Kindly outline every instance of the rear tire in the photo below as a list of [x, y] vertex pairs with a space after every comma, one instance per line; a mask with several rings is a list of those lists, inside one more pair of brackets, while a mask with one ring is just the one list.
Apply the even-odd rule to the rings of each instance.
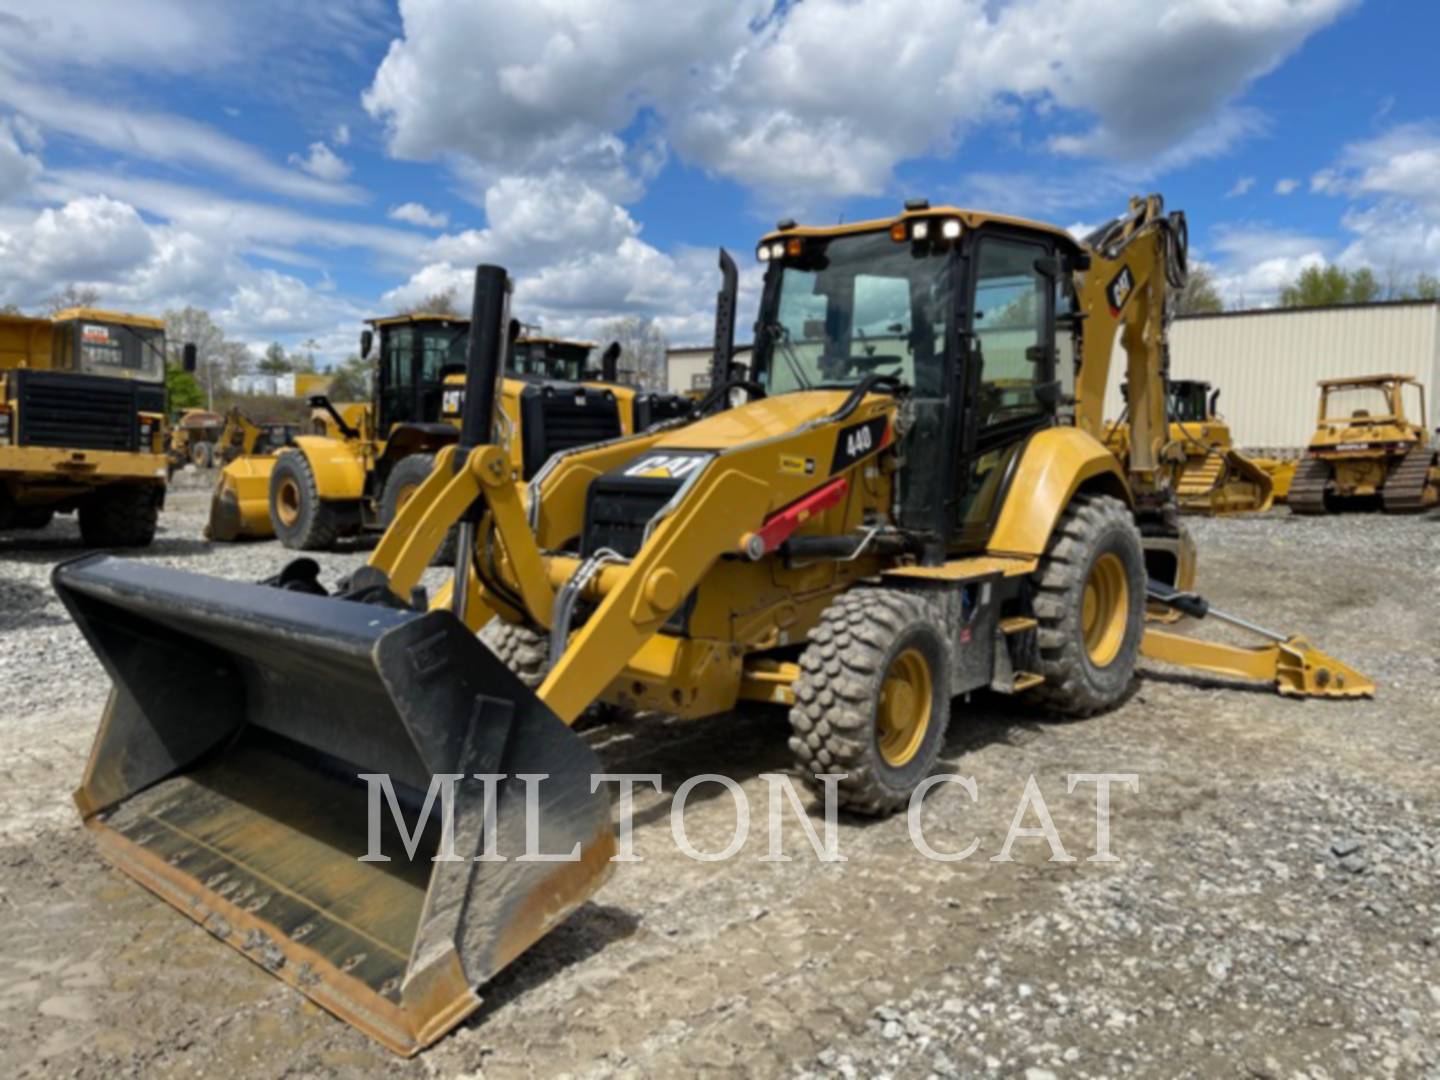
[[906, 805], [918, 785], [932, 773], [943, 745], [950, 712], [950, 649], [936, 610], [919, 595], [883, 588], [854, 588], [838, 596], [826, 610], [800, 658], [801, 676], [794, 682], [795, 703], [790, 712], [792, 734], [789, 743], [805, 783], [818, 793], [824, 791], [814, 774], [846, 773], [837, 786], [840, 805], [851, 812], [883, 817]]
[[277, 535], [286, 548], [305, 551], [326, 550], [333, 546], [339, 531], [339, 523], [337, 513], [321, 500], [313, 468], [303, 452], [296, 450], [279, 455], [271, 475], [269, 493], [270, 516]]
[[89, 547], [145, 547], [152, 542], [157, 529], [159, 505], [154, 491], [148, 487], [129, 485], [110, 485], [96, 490], [78, 505], [78, 520], [82, 541]]
[[[417, 453], [404, 458], [394, 466], [387, 479], [380, 501], [380, 522], [383, 528], [388, 530], [401, 509], [415, 491], [430, 475], [434, 467], [434, 455], [426, 453]], [[431, 561], [431, 565], [442, 566], [451, 565], [455, 561], [457, 528], [452, 525]]]
[[210, 469], [214, 463], [215, 450], [213, 444], [204, 441], [195, 443], [191, 451], [191, 461], [198, 469]]
[[18, 529], [35, 530], [43, 529], [49, 526], [55, 515], [54, 509], [49, 507], [42, 507], [36, 508], [24, 507], [15, 509], [12, 526]]
[[1077, 496], [1060, 518], [1034, 579], [1039, 672], [1046, 680], [1033, 692], [1051, 712], [1082, 718], [1116, 705], [1132, 684], [1143, 628], [1147, 576], [1140, 533], [1126, 504], [1109, 496]]

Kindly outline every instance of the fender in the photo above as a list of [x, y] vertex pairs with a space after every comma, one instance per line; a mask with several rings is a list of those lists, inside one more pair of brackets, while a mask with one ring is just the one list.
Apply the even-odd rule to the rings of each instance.
[[1033, 436], [1024, 448], [988, 546], [991, 553], [1038, 557], [1044, 553], [1056, 523], [1074, 495], [1083, 488], [1116, 496], [1132, 506], [1134, 501], [1117, 457], [1095, 437], [1075, 427], [1046, 428]]
[[314, 472], [320, 498], [327, 501], [352, 501], [362, 499], [365, 490], [366, 464], [355, 443], [345, 440], [313, 435], [295, 437], [295, 448], [306, 456]]

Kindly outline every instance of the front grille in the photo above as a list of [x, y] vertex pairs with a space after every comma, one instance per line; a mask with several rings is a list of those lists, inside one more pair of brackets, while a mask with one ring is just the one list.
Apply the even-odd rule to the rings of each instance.
[[521, 423], [525, 479], [533, 476], [554, 453], [617, 438], [622, 434], [617, 403], [614, 394], [607, 390], [564, 384], [527, 386], [521, 395]]
[[163, 411], [163, 389], [120, 379], [63, 372], [22, 369], [14, 372], [19, 413], [18, 446], [135, 452], [138, 448], [139, 411]]

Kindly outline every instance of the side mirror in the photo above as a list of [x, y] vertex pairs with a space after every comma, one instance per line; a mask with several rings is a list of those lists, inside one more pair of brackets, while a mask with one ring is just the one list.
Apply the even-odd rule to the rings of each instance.
[[360, 338], [359, 355], [362, 360], [368, 358], [373, 346], [373, 332], [369, 328], [361, 332]]
[[1033, 266], [1037, 273], [1053, 280], [1058, 278], [1061, 273], [1061, 262], [1054, 256], [1044, 256], [1034, 260]]
[[190, 374], [194, 374], [197, 369], [197, 346], [192, 342], [188, 342], [184, 344], [182, 352], [182, 367], [183, 371]]

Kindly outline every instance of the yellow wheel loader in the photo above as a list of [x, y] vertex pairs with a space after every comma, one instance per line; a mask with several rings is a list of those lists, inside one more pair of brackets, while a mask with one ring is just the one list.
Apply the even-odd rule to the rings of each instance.
[[[267, 584], [241, 584], [103, 556], [58, 568], [55, 587], [116, 682], [76, 802], [102, 850], [120, 868], [330, 1011], [403, 1054], [436, 1040], [479, 1006], [481, 986], [599, 887], [610, 870], [615, 838], [598, 759], [570, 726], [590, 704], [643, 705], [688, 718], [724, 713], [744, 699], [788, 707], [795, 760], [806, 779], [837, 772], [843, 806], [865, 815], [893, 812], [935, 767], [955, 700], [978, 689], [1025, 697], [1039, 711], [1082, 716], [1114, 706], [1133, 684], [1138, 656], [1268, 683], [1287, 695], [1357, 696], [1374, 691], [1363, 676], [1305, 643], [1211, 610], [1191, 589], [1195, 553], [1179, 525], [1163, 449], [1166, 294], [1185, 282], [1183, 218], [1149, 197], [1083, 243], [1049, 225], [913, 201], [894, 218], [815, 229], [785, 223], [757, 249], [766, 269], [753, 362], [742, 376], [732, 364], [734, 276], [717, 320], [717, 381], [698, 420], [553, 455], [525, 487], [518, 486], [495, 419], [507, 344], [509, 278], [498, 266], [477, 269], [461, 434], [402, 508], [364, 568], [328, 596], [313, 562], [298, 559]], [[1104, 392], [1115, 334], [1125, 342], [1133, 406], [1131, 451], [1125, 466], [1102, 444]], [[1231, 621], [1266, 637], [1256, 648], [1213, 643], [1145, 626], [1145, 600]], [[451, 581], [427, 600], [420, 577], [450, 529], [459, 528]], [[1057, 375], [1062, 336], [1080, 363], [1070, 424]]]
[[[658, 424], [691, 416], [695, 407], [683, 396], [639, 388], [621, 381], [618, 369], [620, 346], [614, 342], [603, 351], [598, 368], [590, 364], [596, 343], [523, 334], [511, 345], [498, 405], [502, 424], [501, 443], [507, 449], [516, 479], [529, 480], [555, 452], [649, 430]], [[464, 388], [447, 390], [445, 416], [458, 426], [463, 406]], [[577, 393], [576, 387], [585, 387], [586, 394]]]
[[[1280, 463], [1248, 458], [1235, 450], [1229, 426], [1214, 408], [1220, 392], [1205, 381], [1172, 379], [1167, 381], [1168, 440], [1162, 456], [1173, 465], [1172, 483], [1181, 512], [1214, 515], [1268, 511], [1275, 501], [1277, 472], [1283, 471]], [[1124, 419], [1107, 424], [1105, 443], [1122, 459], [1129, 451], [1129, 427]]]
[[1347, 508], [1374, 509], [1377, 504], [1385, 513], [1417, 513], [1440, 505], [1440, 460], [1427, 427], [1424, 387], [1411, 376], [1388, 374], [1322, 380], [1317, 430], [1297, 468], [1288, 499], [1293, 514], [1316, 515]]
[[[146, 316], [74, 307], [46, 318], [0, 315], [0, 529], [33, 529], [46, 527], [56, 513], [77, 513], [83, 543], [99, 547], [147, 546], [154, 537], [168, 479], [164, 322]], [[194, 347], [186, 345], [186, 370], [194, 370]]]

